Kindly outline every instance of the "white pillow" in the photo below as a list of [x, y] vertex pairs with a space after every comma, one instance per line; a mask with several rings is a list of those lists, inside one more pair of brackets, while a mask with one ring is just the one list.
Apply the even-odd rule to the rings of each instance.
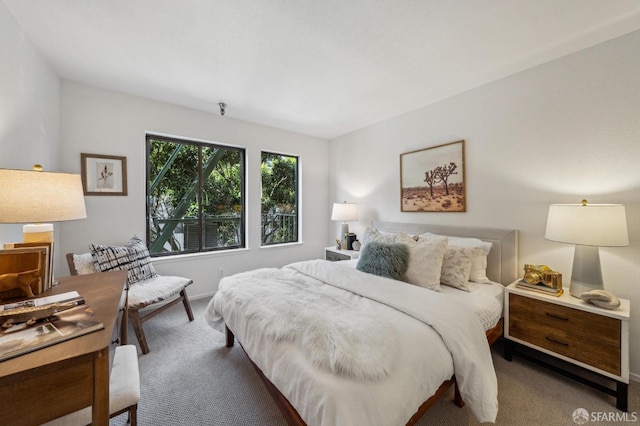
[[470, 290], [468, 283], [472, 265], [478, 255], [478, 248], [474, 247], [459, 247], [448, 245], [444, 254], [442, 269], [442, 273], [440, 279], [441, 284], [447, 285], [462, 290], [469, 292]]
[[73, 260], [74, 266], [79, 276], [80, 275], [91, 274], [97, 272], [94, 265], [91, 253], [85, 253], [81, 254], [73, 254]]
[[417, 241], [413, 237], [406, 233], [383, 233], [374, 228], [369, 227], [365, 230], [362, 243], [363, 247], [370, 242], [374, 241], [387, 244], [398, 243], [406, 244], [409, 248], [409, 264], [406, 276], [409, 283], [437, 291], [440, 291], [440, 278], [444, 253], [447, 245], [447, 237], [441, 237], [438, 239], [426, 239], [422, 241]]
[[409, 237], [409, 240], [405, 242], [409, 248], [409, 265], [406, 274], [407, 281], [412, 284], [436, 291], [440, 291], [440, 287], [442, 268], [444, 255], [447, 248], [447, 239], [425, 239], [421, 241], [416, 241]]
[[387, 244], [400, 243], [406, 243], [410, 241], [416, 241], [406, 233], [383, 233], [374, 228], [368, 227], [365, 230], [361, 249], [361, 251], [368, 242], [374, 241]]
[[[492, 243], [475, 238], [455, 237], [448, 237], [448, 243], [450, 246], [463, 247], [474, 247], [479, 249], [478, 254], [472, 265], [469, 280], [478, 283], [491, 284], [491, 280], [486, 275], [487, 261], [487, 257], [492, 247]], [[442, 238], [444, 236], [430, 233], [420, 234], [419, 238]]]

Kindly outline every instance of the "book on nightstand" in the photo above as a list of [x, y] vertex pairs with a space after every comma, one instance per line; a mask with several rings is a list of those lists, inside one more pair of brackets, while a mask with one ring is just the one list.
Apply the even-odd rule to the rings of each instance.
[[563, 291], [564, 290], [546, 286], [543, 284], [530, 284], [523, 280], [521, 280], [516, 283], [516, 287], [528, 290], [542, 293], [558, 297], [563, 294]]

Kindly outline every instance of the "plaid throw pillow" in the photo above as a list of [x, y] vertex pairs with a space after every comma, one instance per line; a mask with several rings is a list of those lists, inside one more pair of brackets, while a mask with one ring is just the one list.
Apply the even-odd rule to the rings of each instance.
[[130, 284], [156, 277], [157, 274], [152, 264], [148, 249], [143, 241], [135, 235], [125, 246], [110, 246], [94, 244], [89, 245], [94, 265], [97, 271], [103, 272], [110, 271], [128, 269], [127, 279]]

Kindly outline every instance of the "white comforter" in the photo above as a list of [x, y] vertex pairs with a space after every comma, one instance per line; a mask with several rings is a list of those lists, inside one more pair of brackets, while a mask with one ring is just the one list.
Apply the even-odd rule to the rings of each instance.
[[[207, 311], [207, 321], [221, 332], [226, 324], [234, 333], [252, 360], [289, 400], [309, 425], [393, 425], [406, 423], [423, 401], [433, 394], [440, 384], [455, 374], [463, 399], [480, 422], [494, 422], [497, 412], [497, 383], [489, 348], [484, 331], [476, 318], [437, 293], [396, 281], [367, 274], [337, 263], [322, 261], [309, 261], [292, 264], [284, 268], [256, 270], [223, 279]], [[252, 282], [264, 288], [274, 287], [275, 291], [282, 292], [282, 282], [298, 286], [309, 286], [335, 299], [365, 310], [383, 323], [391, 324], [397, 346], [389, 349], [393, 352], [386, 358], [394, 361], [387, 374], [374, 379], [346, 374], [336, 374], [320, 366], [304, 349], [297, 339], [277, 339], [257, 324], [255, 311], [249, 316], [243, 298]], [[376, 345], [371, 351], [380, 351], [384, 345]]]

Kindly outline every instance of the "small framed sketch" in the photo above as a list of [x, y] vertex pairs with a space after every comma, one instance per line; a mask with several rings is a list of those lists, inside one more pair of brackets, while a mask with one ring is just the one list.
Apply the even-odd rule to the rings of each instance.
[[466, 212], [465, 172], [464, 161], [465, 147], [464, 140], [400, 154], [401, 188], [401, 212]]
[[127, 196], [126, 157], [81, 153], [81, 173], [84, 192], [85, 195], [120, 195]]

